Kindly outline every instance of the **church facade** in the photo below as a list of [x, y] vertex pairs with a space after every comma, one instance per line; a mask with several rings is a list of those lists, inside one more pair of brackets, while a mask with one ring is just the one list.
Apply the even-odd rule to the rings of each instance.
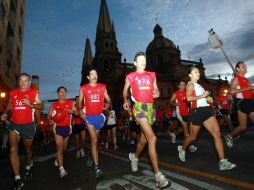
[[[173, 41], [163, 36], [162, 29], [157, 23], [153, 31], [154, 35], [154, 39], [149, 43], [146, 49], [147, 65], [147, 70], [156, 72], [158, 86], [160, 91], [161, 95], [155, 102], [156, 107], [164, 108], [169, 106], [169, 100], [173, 92], [176, 90], [178, 81], [181, 80], [188, 81], [188, 71], [191, 66], [195, 66], [199, 68], [201, 75], [200, 82], [214, 97], [220, 89], [228, 89], [228, 81], [219, 79], [218, 80], [205, 78], [205, 68], [201, 58], [200, 58], [199, 62], [181, 59], [181, 52], [178, 46], [175, 45]], [[95, 54], [94, 58], [91, 50], [90, 39], [86, 39], [85, 51], [83, 61], [81, 74], [82, 74], [81, 84], [86, 82], [86, 77], [85, 75], [87, 67], [92, 66], [96, 68], [99, 74], [99, 82], [103, 82], [107, 85], [107, 89], [113, 103], [114, 109], [118, 110], [121, 109], [122, 101], [122, 92], [126, 74], [136, 69], [132, 63], [121, 62], [121, 57], [122, 55], [117, 46], [117, 42], [114, 24], [110, 17], [107, 5], [106, 0], [101, 0], [99, 16], [96, 33], [95, 46]]]

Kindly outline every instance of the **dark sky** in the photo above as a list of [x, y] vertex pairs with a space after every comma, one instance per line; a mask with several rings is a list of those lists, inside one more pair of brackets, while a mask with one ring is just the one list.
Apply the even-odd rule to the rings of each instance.
[[[182, 0], [178, 1], [172, 0], [108, 0], [107, 3], [111, 18], [114, 22], [116, 30], [116, 35], [119, 49], [128, 62], [132, 62], [135, 52], [141, 50], [145, 51], [148, 44], [153, 38], [153, 29], [157, 21], [163, 29], [164, 36], [170, 39], [180, 47], [182, 59], [190, 59], [197, 62], [201, 56], [206, 68], [206, 75], [212, 77], [216, 78], [219, 73], [222, 76], [230, 76], [232, 72], [221, 51], [210, 48], [207, 40], [208, 36], [208, 29], [213, 28], [223, 41], [225, 45], [224, 48], [233, 64], [240, 60], [245, 60], [248, 67], [248, 75], [254, 84], [254, 13], [253, 9], [254, 5], [254, 0], [237, 0], [233, 1], [227, 0]], [[90, 38], [93, 54], [96, 29], [99, 14], [100, 0], [26, 0], [26, 9], [22, 71], [40, 76], [40, 92], [43, 100], [57, 98], [56, 89], [62, 85], [66, 86], [69, 92], [67, 97], [73, 97], [77, 95], [79, 89], [81, 69], [86, 37]]]

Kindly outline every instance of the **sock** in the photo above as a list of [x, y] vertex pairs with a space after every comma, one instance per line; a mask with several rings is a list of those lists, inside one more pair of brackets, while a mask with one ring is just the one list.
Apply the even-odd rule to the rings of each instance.
[[64, 169], [63, 165], [62, 167], [61, 165], [59, 168], [60, 171], [63, 171]]
[[21, 179], [20, 175], [16, 175], [15, 178], [15, 180], [20, 180]]

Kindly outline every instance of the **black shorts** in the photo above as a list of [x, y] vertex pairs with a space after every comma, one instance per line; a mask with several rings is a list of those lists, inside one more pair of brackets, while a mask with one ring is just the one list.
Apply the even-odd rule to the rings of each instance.
[[189, 117], [189, 122], [193, 125], [201, 126], [203, 123], [205, 121], [211, 117], [215, 115], [213, 114], [212, 110], [208, 107], [198, 107], [200, 108], [192, 109]]
[[246, 113], [248, 115], [252, 112], [254, 112], [254, 101], [251, 99], [236, 99], [235, 103], [236, 102], [237, 111], [238, 110], [239, 110], [244, 113]]
[[85, 130], [86, 128], [85, 129], [85, 124], [74, 124], [72, 128], [72, 133], [75, 135], [79, 134], [80, 132]]
[[34, 122], [26, 124], [17, 124], [11, 121], [9, 126], [9, 130], [13, 132], [16, 132], [21, 138], [26, 139], [33, 139], [35, 135], [36, 131], [36, 126]]
[[105, 127], [105, 130], [110, 130], [115, 127], [116, 127], [116, 124], [112, 125], [105, 125], [104, 129]]
[[183, 121], [188, 123], [189, 121], [189, 116], [185, 116], [177, 115], [177, 117], [178, 121], [182, 122]]
[[176, 121], [178, 121], [178, 118], [176, 116], [169, 119], [173, 122]]
[[229, 115], [229, 114], [228, 110], [224, 109], [220, 109], [220, 113], [223, 115]]
[[130, 121], [129, 125], [130, 129], [130, 132], [138, 132], [140, 128], [136, 121]]

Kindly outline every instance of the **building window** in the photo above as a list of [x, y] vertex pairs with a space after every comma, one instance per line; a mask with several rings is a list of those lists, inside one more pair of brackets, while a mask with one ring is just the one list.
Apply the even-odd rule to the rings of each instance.
[[16, 12], [16, 0], [11, 0], [10, 3], [10, 7], [11, 11]]
[[113, 48], [114, 46], [112, 42], [111, 41], [110, 46], [113, 50]]
[[109, 43], [107, 41], [105, 44], [106, 49], [107, 48], [109, 47]]
[[11, 68], [11, 63], [8, 59], [7, 62], [7, 67], [9, 71]]
[[19, 27], [19, 33], [20, 41], [22, 41], [22, 30], [20, 25]]
[[172, 93], [172, 92], [171, 88], [168, 88], [168, 92], [170, 96]]

